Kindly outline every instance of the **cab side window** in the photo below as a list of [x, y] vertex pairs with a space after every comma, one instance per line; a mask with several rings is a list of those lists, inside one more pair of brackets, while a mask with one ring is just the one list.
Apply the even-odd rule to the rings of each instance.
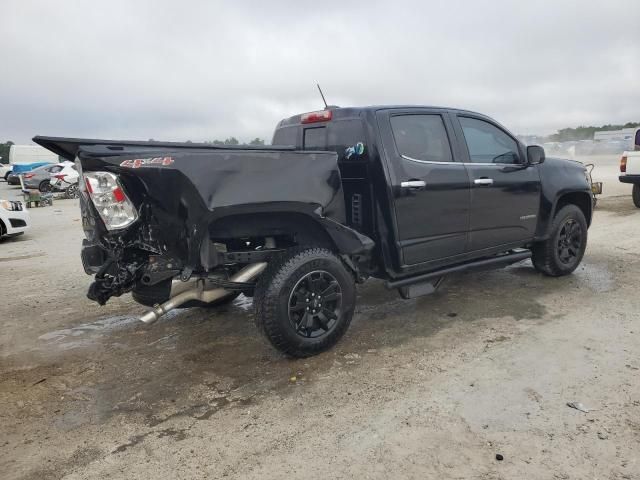
[[452, 162], [453, 160], [448, 138], [441, 115], [417, 115], [398, 115], [390, 117], [391, 126], [397, 149], [402, 157], [409, 160], [432, 162]]
[[520, 156], [517, 142], [503, 131], [495, 126], [485, 121], [473, 118], [465, 117], [458, 117], [462, 128], [468, 149], [471, 162], [478, 163], [515, 164], [520, 163]]

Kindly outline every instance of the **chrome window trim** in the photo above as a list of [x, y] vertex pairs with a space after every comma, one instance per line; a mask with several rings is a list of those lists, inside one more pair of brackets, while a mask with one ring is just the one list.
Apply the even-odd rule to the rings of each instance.
[[453, 160], [451, 161], [446, 162], [440, 161], [432, 161], [416, 159], [412, 157], [402, 154], [401, 153], [401, 157], [404, 159], [420, 163], [435, 164], [447, 165], [456, 164], [461, 164], [461, 162], [457, 162]]
[[416, 159], [412, 157], [405, 155], [401, 155], [402, 158], [407, 160], [416, 162], [421, 163], [441, 165], [449, 165], [453, 164], [458, 165], [465, 165], [486, 166], [525, 166], [521, 163], [497, 163], [463, 162], [454, 161], [446, 162], [436, 161], [432, 161]]

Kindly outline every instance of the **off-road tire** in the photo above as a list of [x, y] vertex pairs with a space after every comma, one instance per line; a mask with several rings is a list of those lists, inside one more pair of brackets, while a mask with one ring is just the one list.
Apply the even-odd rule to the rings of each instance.
[[634, 205], [638, 208], [640, 208], [640, 184], [634, 184], [633, 186], [632, 193], [632, 197]]
[[[152, 285], [139, 285], [131, 292], [133, 299], [138, 303], [150, 307], [163, 303], [169, 299], [171, 284], [171, 279]], [[228, 304], [237, 298], [241, 292], [236, 292], [230, 295], [209, 303], [204, 303], [196, 300], [187, 302], [178, 308], [187, 308], [198, 307], [213, 308]]]
[[[549, 238], [545, 241], [535, 244], [532, 249], [532, 262], [536, 270], [540, 271], [546, 275], [555, 277], [571, 274], [579, 265], [583, 257], [587, 242], [587, 223], [584, 215], [581, 209], [575, 205], [566, 205], [559, 210], [554, 217], [551, 227], [551, 232]], [[571, 221], [575, 222], [580, 228], [581, 242], [575, 257], [568, 263], [563, 262], [560, 258], [559, 249], [559, 244], [561, 232], [564, 226]]]
[[[254, 299], [255, 317], [256, 324], [273, 346], [287, 356], [301, 358], [312, 356], [328, 349], [337, 343], [349, 327], [355, 307], [356, 293], [354, 277], [339, 258], [328, 249], [316, 247], [299, 247], [287, 251], [287, 253], [271, 259], [268, 266], [257, 282]], [[302, 279], [313, 272], [327, 272], [337, 281], [341, 294], [340, 311], [334, 325], [325, 333], [313, 339], [300, 335], [290, 320], [289, 304], [292, 293]]]

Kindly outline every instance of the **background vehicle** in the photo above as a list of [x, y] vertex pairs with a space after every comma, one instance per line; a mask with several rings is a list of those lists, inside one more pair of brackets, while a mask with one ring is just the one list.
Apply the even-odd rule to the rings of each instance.
[[155, 307], [140, 319], [150, 324], [175, 307], [228, 302], [240, 293], [254, 297], [256, 324], [276, 348], [291, 356], [306, 357], [331, 347], [347, 330], [355, 308], [355, 283], [376, 276], [407, 299], [433, 292], [445, 275], [466, 270], [499, 266], [531, 258], [536, 269], [551, 277], [573, 273], [584, 255], [592, 210], [591, 187], [585, 167], [578, 162], [547, 158], [541, 146], [525, 146], [496, 121], [475, 112], [431, 107], [398, 106], [394, 107], [336, 108], [298, 115], [279, 122], [274, 135], [274, 144], [291, 146], [250, 148], [190, 144], [134, 142], [37, 137], [33, 141], [68, 159], [78, 158], [81, 169], [81, 207], [86, 238], [82, 255], [85, 271], [96, 276], [87, 296], [100, 303], [129, 291], [138, 302]]
[[12, 171], [7, 174], [7, 175], [5, 179], [9, 185], [19, 185], [20, 183], [20, 179], [19, 174], [16, 173]]
[[20, 201], [16, 201], [0, 200], [0, 241], [4, 238], [23, 234], [29, 227], [30, 219], [28, 212]]
[[51, 182], [52, 175], [59, 173], [64, 168], [59, 164], [49, 164], [34, 169], [29, 172], [22, 174], [23, 186], [27, 189], [36, 189], [42, 192], [48, 192], [52, 190]]
[[7, 164], [4, 164], [0, 163], [0, 179], [4, 179], [6, 181], [8, 176], [11, 172], [11, 166]]
[[624, 183], [629, 183], [633, 185], [632, 194], [632, 198], [635, 206], [640, 208], [640, 128], [635, 130], [634, 137], [634, 147], [633, 151], [625, 151], [621, 157], [620, 168], [620, 173], [619, 180]]
[[43, 162], [36, 162], [38, 163], [22, 164], [17, 164], [12, 166], [12, 171], [8, 175], [6, 180], [8, 184], [13, 185], [20, 185], [20, 177], [25, 174], [28, 173], [37, 168], [52, 165], [51, 163]]
[[51, 173], [51, 178], [50, 182], [52, 190], [55, 191], [64, 192], [68, 198], [78, 198], [79, 194], [78, 184], [79, 176], [76, 166], [73, 162], [65, 161], [57, 165], [62, 168], [58, 171]]
[[37, 163], [59, 163], [59, 156], [40, 146], [34, 145], [11, 145], [9, 155], [9, 163], [12, 165], [17, 165]]

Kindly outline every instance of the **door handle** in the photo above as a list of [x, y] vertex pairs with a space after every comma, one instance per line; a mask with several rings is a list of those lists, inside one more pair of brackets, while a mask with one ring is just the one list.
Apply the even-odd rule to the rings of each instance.
[[487, 178], [480, 178], [474, 180], [474, 184], [482, 186], [488, 186], [493, 185], [493, 179]]
[[401, 182], [400, 187], [405, 188], [418, 189], [426, 187], [426, 182], [421, 180], [408, 180], [410, 181], [405, 181]]

